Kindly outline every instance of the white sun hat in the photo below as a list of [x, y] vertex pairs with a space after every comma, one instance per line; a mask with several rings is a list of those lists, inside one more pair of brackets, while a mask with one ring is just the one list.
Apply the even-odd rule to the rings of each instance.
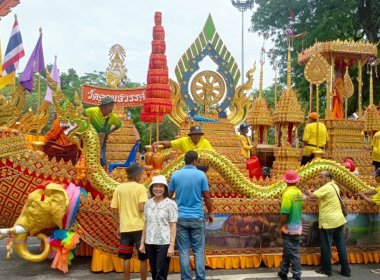
[[167, 186], [168, 187], [167, 181], [165, 176], [161, 175], [160, 175], [153, 177], [152, 181], [149, 187], [150, 187], [154, 184], [163, 184]]

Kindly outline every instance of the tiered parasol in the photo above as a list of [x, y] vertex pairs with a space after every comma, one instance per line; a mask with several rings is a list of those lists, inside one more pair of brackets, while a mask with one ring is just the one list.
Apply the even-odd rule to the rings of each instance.
[[161, 12], [155, 12], [155, 25], [153, 28], [152, 52], [150, 56], [149, 68], [147, 78], [147, 86], [145, 92], [146, 100], [144, 104], [144, 109], [141, 113], [141, 121], [146, 122], [151, 122], [155, 120], [157, 124], [157, 142], [159, 139], [159, 122], [163, 122], [163, 114], [170, 114], [172, 110], [172, 101], [170, 98], [170, 87], [168, 83], [168, 71], [166, 55], [164, 54], [166, 49], [164, 28], [161, 26], [162, 20], [162, 16]]
[[[265, 142], [267, 145], [267, 133], [269, 129], [273, 126], [273, 120], [265, 99], [262, 96], [263, 72], [263, 65], [265, 62], [265, 54], [264, 43], [261, 52], [261, 57], [260, 61], [261, 65], [260, 75], [259, 96], [253, 103], [252, 108], [247, 118], [247, 124], [252, 127], [252, 137], [254, 133], [254, 144], [263, 144], [263, 133], [265, 133]], [[265, 34], [264, 39], [265, 41]]]

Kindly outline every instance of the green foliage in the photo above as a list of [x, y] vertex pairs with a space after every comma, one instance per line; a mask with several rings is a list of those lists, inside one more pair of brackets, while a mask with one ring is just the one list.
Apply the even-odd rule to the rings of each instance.
[[[134, 108], [129, 108], [125, 110], [128, 115], [128, 111], [131, 112], [131, 116], [134, 125], [138, 131], [140, 135], [141, 141], [140, 148], [140, 152], [146, 152], [145, 146], [150, 144], [150, 129], [151, 123], [140, 122], [140, 114], [142, 110], [142, 107], [138, 107]], [[179, 128], [165, 115], [164, 118], [164, 122], [159, 124], [159, 141], [165, 141], [174, 140], [178, 132]], [[157, 142], [156, 130], [157, 126], [156, 123], [152, 123], [152, 143]]]
[[[71, 68], [66, 72], [60, 73], [61, 89], [67, 98], [72, 102], [74, 102], [75, 92], [81, 93], [83, 84], [86, 83], [96, 86], [109, 87], [106, 80], [106, 73], [102, 71], [94, 71], [91, 73], [86, 73], [82, 76], [78, 75], [75, 69]], [[141, 122], [140, 119], [141, 106], [136, 108], [126, 109], [126, 112], [131, 111], [133, 122], [140, 135], [141, 139], [140, 151], [145, 152], [144, 146], [149, 144], [149, 136], [150, 124]], [[170, 140], [174, 139], [178, 132], [178, 127], [176, 126], [165, 116], [164, 123], [159, 125], [160, 135], [160, 140]], [[24, 114], [28, 112], [29, 108], [35, 113], [37, 109], [38, 99], [38, 74], [34, 74], [34, 88], [32, 94], [27, 94]], [[46, 73], [45, 71], [40, 74], [40, 104], [44, 101], [47, 87], [46, 80]], [[51, 104], [49, 121], [40, 134], [46, 134], [51, 128], [53, 120], [54, 107]], [[146, 85], [136, 82], [128, 81], [126, 85], [127, 88], [134, 88], [143, 87]], [[156, 141], [156, 124], [153, 124], [153, 133], [152, 142]], [[3, 91], [6, 97], [8, 98], [11, 90], [9, 85]], [[18, 73], [16, 80], [16, 84], [17, 86], [22, 73]], [[47, 68], [50, 73], [53, 66], [52, 64], [48, 64]], [[89, 107], [86, 104], [85, 107]]]
[[[344, 1], [332, 0], [306, 0], [302, 1], [294, 0], [281, 1], [275, 0], [256, 0], [257, 8], [252, 17], [252, 25], [250, 30], [260, 34], [267, 33], [267, 38], [271, 39], [275, 47], [278, 51], [275, 55], [279, 64], [280, 82], [284, 85], [286, 84], [287, 56], [287, 47], [286, 32], [289, 21], [290, 12], [293, 11], [295, 18], [292, 30], [294, 34], [299, 34], [307, 30], [308, 33], [303, 42], [301, 39], [294, 39], [294, 49], [301, 54], [303, 47], [307, 48], [313, 45], [317, 39], [319, 41], [342, 40], [367, 41], [373, 43], [378, 43], [380, 36], [380, 1], [376, 0], [348, 0]], [[292, 74], [293, 88], [297, 90], [303, 105], [309, 107], [309, 101], [310, 97], [309, 84], [304, 77], [304, 66], [298, 65], [296, 52], [292, 52]], [[358, 97], [357, 91], [358, 83], [356, 82], [357, 72], [357, 64], [349, 72], [355, 87], [355, 92], [348, 102], [348, 115], [358, 110]], [[363, 67], [363, 107], [369, 104], [369, 76]], [[326, 99], [326, 90], [324, 85], [321, 85], [320, 90], [320, 110], [322, 117], [325, 109]], [[374, 77], [374, 93], [380, 92], [380, 80]], [[380, 96], [374, 94], [375, 105], [380, 100]]]

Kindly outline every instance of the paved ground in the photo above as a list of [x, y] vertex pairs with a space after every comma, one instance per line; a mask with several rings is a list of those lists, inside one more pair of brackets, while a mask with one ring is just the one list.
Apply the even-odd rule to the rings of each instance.
[[[124, 279], [122, 273], [92, 273], [90, 268], [91, 264], [91, 257], [78, 257], [74, 259], [68, 273], [64, 275], [62, 272], [51, 269], [51, 259], [40, 263], [35, 263], [27, 262], [17, 256], [17, 253], [13, 254], [11, 259], [6, 259], [6, 240], [0, 240], [0, 279], [11, 280], [22, 280], [26, 279], [37, 280], [63, 279], [68, 280], [82, 280], [86, 279], [103, 280], [120, 280]], [[221, 269], [215, 270], [207, 269], [206, 274], [208, 279], [233, 280], [267, 279], [275, 279], [278, 269], [269, 269], [265, 267], [261, 267], [256, 269], [247, 269], [225, 270]], [[352, 273], [351, 279], [371, 280], [380, 279], [380, 275], [373, 274], [368, 270], [378, 268], [379, 264], [355, 264], [351, 265]], [[320, 280], [319, 275], [314, 272], [315, 266], [303, 266], [303, 279], [312, 280]], [[38, 253], [39, 247], [39, 243], [34, 239], [29, 242], [28, 248], [31, 252]], [[334, 274], [332, 279], [348, 279], [339, 274], [340, 266], [335, 264], [333, 267]], [[169, 280], [180, 280], [180, 275], [174, 273], [169, 276]], [[132, 279], [139, 279], [139, 274], [133, 274]]]

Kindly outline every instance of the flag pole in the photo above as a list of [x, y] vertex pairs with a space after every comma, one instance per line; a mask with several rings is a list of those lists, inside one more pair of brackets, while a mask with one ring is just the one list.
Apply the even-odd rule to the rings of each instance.
[[[13, 83], [13, 91], [15, 91], [15, 84], [16, 70], [17, 70], [15, 66], [14, 76]], [[17, 21], [17, 15], [15, 12], [14, 18], [15, 16], [15, 21]], [[11, 91], [12, 93], [12, 88]]]
[[[41, 75], [39, 70], [38, 77], [38, 100], [36, 114], [38, 115], [37, 120], [37, 141], [39, 140], [39, 136], [40, 132], [39, 127], [39, 118], [40, 120], [38, 113], [38, 112], [40, 105], [40, 79]], [[42, 28], [40, 27], [39, 31], [40, 33], [40, 37], [42, 33]]]

